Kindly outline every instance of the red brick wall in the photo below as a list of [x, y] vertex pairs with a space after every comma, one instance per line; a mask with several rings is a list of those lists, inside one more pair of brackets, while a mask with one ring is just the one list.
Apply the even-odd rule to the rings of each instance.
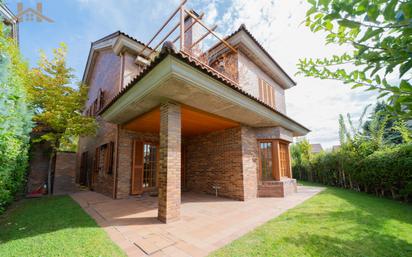
[[76, 153], [72, 152], [58, 152], [56, 156], [56, 160], [54, 176], [53, 194], [61, 194], [73, 192], [75, 189], [75, 177], [76, 157]]
[[244, 200], [242, 168], [242, 155], [241, 132], [241, 128], [239, 127], [184, 139], [185, 140], [186, 148], [186, 170], [187, 186], [189, 190], [208, 193], [215, 194], [215, 190], [211, 187], [216, 184], [221, 187], [218, 191], [219, 196], [227, 197], [240, 200]]
[[[86, 108], [90, 106], [96, 98], [100, 89], [104, 90], [105, 94], [104, 93], [105, 102], [107, 102], [119, 91], [120, 75], [120, 57], [115, 55], [111, 50], [106, 50], [98, 53], [92, 65], [91, 72], [87, 83], [89, 86], [88, 100], [86, 104]], [[99, 116], [97, 120], [99, 128], [95, 137], [86, 137], [80, 138], [78, 148], [76, 170], [76, 181], [78, 182], [79, 178], [81, 154], [86, 151], [88, 151], [88, 169], [91, 171], [96, 148], [104, 144], [111, 142], [116, 142], [117, 130], [117, 125], [105, 122]], [[114, 174], [106, 174], [102, 170], [96, 177], [94, 187], [94, 191], [113, 197]], [[117, 147], [115, 144], [115, 150]], [[116, 162], [116, 157], [114, 161]]]

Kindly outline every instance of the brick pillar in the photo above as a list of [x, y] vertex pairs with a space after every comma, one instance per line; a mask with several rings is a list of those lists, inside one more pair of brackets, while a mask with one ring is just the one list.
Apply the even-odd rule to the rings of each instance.
[[180, 215], [181, 191], [181, 109], [179, 104], [169, 102], [161, 105], [160, 110], [160, 166], [158, 180], [158, 188], [159, 192], [158, 197], [158, 219], [163, 222], [167, 223], [179, 219]]

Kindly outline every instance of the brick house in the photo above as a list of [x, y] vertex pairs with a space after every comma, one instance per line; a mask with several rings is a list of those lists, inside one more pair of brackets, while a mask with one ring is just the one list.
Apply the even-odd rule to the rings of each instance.
[[310, 131], [286, 115], [285, 90], [296, 85], [292, 79], [263, 48], [243, 25], [236, 31], [207, 50], [207, 54], [194, 47], [200, 36], [196, 29], [200, 22], [201, 16], [192, 11], [186, 11], [180, 7], [181, 13], [180, 34], [180, 49], [168, 40], [159, 51], [121, 32], [116, 32], [92, 43], [83, 80], [90, 88], [84, 114], [95, 116], [99, 125], [96, 137], [86, 137], [79, 140], [76, 181], [112, 198], [121, 198], [149, 193], [158, 195], [158, 218], [165, 222], [179, 219], [181, 191], [192, 191], [213, 194], [243, 201], [258, 197], [282, 197], [296, 191], [296, 181], [292, 179], [289, 146], [294, 136], [306, 135]]

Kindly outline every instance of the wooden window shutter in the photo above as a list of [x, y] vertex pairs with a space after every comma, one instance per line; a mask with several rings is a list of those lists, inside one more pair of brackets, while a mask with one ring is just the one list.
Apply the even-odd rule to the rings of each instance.
[[105, 103], [104, 98], [104, 91], [102, 90], [100, 90], [99, 95], [99, 110], [103, 108]]
[[114, 144], [115, 143], [112, 142], [108, 143], [106, 148], [105, 151], [105, 172], [108, 174], [112, 174], [113, 172], [113, 164], [114, 148]]
[[144, 155], [143, 148], [143, 142], [140, 142], [135, 140], [133, 143], [133, 159], [132, 166], [131, 187], [131, 193], [134, 194], [141, 194], [143, 191], [143, 153]]
[[100, 159], [99, 161], [100, 151], [100, 147], [97, 147], [95, 153], [94, 163], [93, 168], [94, 172], [97, 173], [99, 172], [99, 165]]
[[261, 100], [265, 103], [273, 108], [275, 108], [275, 95], [274, 88], [268, 83], [264, 80], [259, 78], [259, 99]]

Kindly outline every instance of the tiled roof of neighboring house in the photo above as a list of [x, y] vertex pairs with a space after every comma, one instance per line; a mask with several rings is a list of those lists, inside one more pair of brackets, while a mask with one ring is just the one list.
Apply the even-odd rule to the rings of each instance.
[[[224, 38], [225, 41], [229, 40], [231, 38], [237, 34], [242, 31], [244, 31], [267, 56], [290, 80], [291, 81], [292, 81], [295, 86], [296, 84], [296, 83], [287, 73], [274, 59], [267, 51], [258, 41], [251, 33], [246, 27], [245, 24], [241, 24], [239, 28], [235, 31], [229, 35]], [[209, 51], [220, 45], [222, 43], [217, 43], [217, 44], [212, 47], [212, 48], [207, 51]]]
[[322, 144], [311, 144], [311, 152], [314, 153], [318, 153], [322, 151], [323, 151], [323, 149], [321, 145]]
[[186, 63], [204, 73], [223, 83], [225, 85], [242, 94], [263, 105], [279, 115], [295, 123], [300, 126], [306, 130], [310, 131], [310, 130], [272, 107], [250, 94], [240, 88], [235, 84], [218, 73], [214, 71], [214, 70], [191, 57], [175, 50], [170, 43], [170, 46], [167, 41], [163, 47], [159, 55], [139, 74], [126, 86], [103, 107], [99, 113], [102, 113], [106, 110], [119, 98], [124, 94], [146, 75], [153, 69], [163, 60], [169, 55], [170, 55]]
[[335, 145], [332, 147], [332, 151], [335, 151], [341, 148], [341, 146], [339, 145]]
[[7, 20], [8, 21], [17, 22], [18, 20], [18, 19], [11, 11], [6, 5], [0, 2], [0, 17]]

